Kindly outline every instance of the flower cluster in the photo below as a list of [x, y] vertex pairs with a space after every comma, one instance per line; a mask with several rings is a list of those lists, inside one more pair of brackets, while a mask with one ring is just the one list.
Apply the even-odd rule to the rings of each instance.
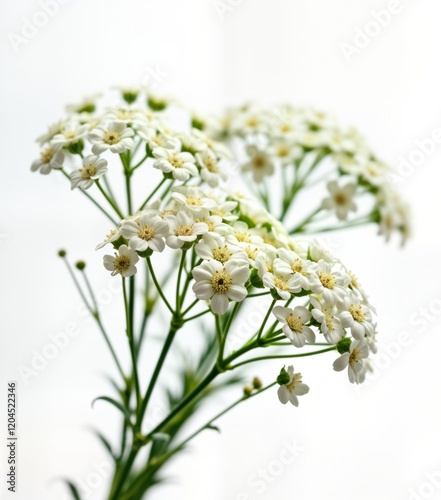
[[[256, 187], [255, 191], [265, 200], [265, 192], [262, 188], [266, 179], [278, 173], [284, 189], [292, 182], [292, 188], [285, 192], [285, 205], [290, 203], [300, 190], [316, 184], [325, 184], [328, 192], [322, 192], [317, 211], [327, 211], [336, 215], [338, 221], [349, 221], [351, 225], [350, 214], [361, 211], [367, 206], [368, 210], [363, 219], [357, 219], [357, 224], [373, 222], [379, 224], [379, 232], [388, 239], [393, 232], [399, 231], [405, 241], [409, 232], [409, 216], [407, 206], [392, 187], [390, 168], [379, 160], [363, 138], [354, 128], [343, 128], [329, 115], [307, 108], [297, 108], [287, 105], [263, 109], [255, 105], [247, 105], [242, 107], [231, 109], [220, 119], [207, 119], [203, 124], [207, 133], [213, 137], [227, 141], [241, 165], [243, 172], [249, 174]], [[300, 224], [297, 231], [304, 230], [305, 226]], [[313, 216], [307, 222], [313, 221]]]
[[[166, 178], [179, 182], [184, 182], [196, 177], [212, 187], [216, 187], [227, 179], [224, 165], [227, 154], [224, 146], [215, 142], [198, 129], [188, 127], [187, 131], [173, 131], [167, 125], [166, 109], [169, 103], [147, 98], [140, 89], [122, 89], [123, 102], [107, 107], [102, 96], [94, 96], [75, 106], [68, 106], [68, 116], [49, 127], [47, 132], [36, 140], [42, 148], [39, 158], [32, 163], [31, 171], [38, 171], [42, 174], [48, 174], [53, 170], [61, 170], [71, 179], [71, 188], [88, 189], [108, 172], [108, 160], [102, 157], [103, 154], [120, 155], [126, 160], [140, 153], [140, 164], [149, 159], [152, 166], [162, 172]], [[76, 160], [77, 155], [81, 156], [81, 165]], [[65, 167], [71, 171], [66, 173]]]
[[336, 371], [347, 367], [351, 382], [362, 383], [367, 367], [363, 360], [368, 356], [369, 349], [375, 350], [375, 326], [372, 308], [363, 289], [352, 274], [334, 257], [316, 242], [294, 241], [279, 221], [275, 220], [266, 210], [252, 200], [219, 190], [214, 192], [198, 187], [181, 186], [173, 189], [169, 200], [165, 203], [159, 201], [147, 206], [140, 212], [123, 220], [97, 248], [111, 242], [115, 248], [115, 256], [104, 256], [104, 266], [114, 274], [120, 274], [125, 277], [135, 274], [139, 257], [151, 257], [154, 252], [162, 252], [167, 246], [170, 251], [193, 252], [192, 287], [195, 297], [201, 301], [208, 301], [212, 312], [220, 316], [228, 311], [230, 302], [242, 303], [254, 290], [266, 295], [272, 300], [271, 311], [280, 324], [281, 331], [296, 349], [314, 345], [319, 335], [330, 345], [336, 346], [342, 355], [334, 364]]

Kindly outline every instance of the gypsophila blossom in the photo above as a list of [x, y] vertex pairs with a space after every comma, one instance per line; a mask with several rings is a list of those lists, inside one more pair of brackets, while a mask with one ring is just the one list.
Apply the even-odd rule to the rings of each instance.
[[193, 290], [197, 298], [203, 300], [207, 300], [211, 299], [211, 308], [214, 313], [219, 314], [225, 313], [228, 307], [229, 301], [240, 302], [246, 297], [247, 291], [244, 285], [249, 276], [249, 269], [247, 265], [239, 261], [233, 260], [228, 261], [224, 264], [216, 260], [209, 260], [194, 268], [192, 272], [195, 282], [193, 286]]
[[361, 374], [363, 373], [364, 361], [369, 356], [369, 348], [365, 339], [360, 340], [352, 340], [349, 351], [344, 353], [334, 361], [333, 366], [335, 371], [341, 371], [348, 368], [348, 376], [351, 383], [361, 383]]
[[[286, 379], [285, 383], [281, 384], [278, 390], [278, 396], [279, 400], [283, 405], [289, 402], [293, 405], [297, 407], [299, 403], [298, 396], [306, 395], [309, 391], [309, 386], [302, 382], [302, 377], [301, 373], [295, 373], [293, 365], [290, 365], [287, 370], [282, 369], [281, 376], [285, 375]], [[279, 374], [279, 378], [281, 377]]]
[[170, 229], [169, 223], [153, 212], [146, 211], [134, 220], [125, 220], [121, 226], [121, 234], [128, 239], [130, 248], [137, 251], [143, 252], [149, 249], [158, 252], [162, 252], [165, 247], [165, 238], [169, 235]]
[[94, 181], [98, 179], [108, 171], [107, 167], [108, 161], [96, 155], [89, 155], [82, 160], [82, 166], [78, 169], [74, 170], [70, 173], [71, 185], [71, 189], [79, 188], [84, 189], [89, 189], [94, 183]]
[[180, 210], [176, 215], [167, 215], [166, 218], [170, 228], [170, 232], [166, 240], [167, 245], [171, 248], [176, 249], [181, 248], [184, 244], [193, 242], [201, 235], [208, 231], [208, 226], [203, 222], [196, 222], [192, 216]]
[[127, 127], [126, 123], [122, 121], [113, 121], [106, 124], [100, 125], [90, 132], [89, 137], [92, 144], [92, 152], [98, 155], [108, 150], [114, 153], [120, 154], [135, 147], [133, 139], [134, 132], [132, 128]]
[[40, 171], [41, 174], [46, 175], [50, 173], [52, 169], [58, 169], [62, 168], [64, 157], [63, 152], [59, 150], [55, 150], [53, 146], [47, 146], [42, 150], [40, 154], [40, 158], [34, 161], [31, 166], [31, 171]]
[[176, 179], [180, 181], [187, 181], [190, 177], [198, 174], [194, 156], [190, 153], [186, 152], [180, 152], [176, 150], [158, 147], [153, 150], [153, 154], [156, 159], [153, 166], [166, 174], [171, 174]]
[[103, 256], [104, 267], [111, 272], [112, 276], [119, 274], [124, 278], [132, 276], [136, 274], [137, 270], [135, 265], [139, 259], [138, 254], [133, 250], [127, 247], [127, 245], [121, 245], [115, 253], [114, 256], [108, 255]]
[[311, 318], [311, 314], [309, 310], [303, 306], [297, 306], [292, 309], [287, 307], [277, 306], [272, 310], [274, 315], [282, 325], [282, 330], [295, 347], [300, 348], [304, 346], [306, 341], [310, 344], [315, 344], [315, 335], [313, 331], [310, 327], [306, 326], [309, 322]]
[[350, 211], [356, 211], [357, 207], [353, 200], [356, 190], [356, 185], [351, 183], [341, 188], [336, 181], [330, 181], [327, 186], [330, 196], [324, 199], [322, 203], [322, 207], [327, 210], [335, 210], [337, 216], [339, 220], [346, 220]]

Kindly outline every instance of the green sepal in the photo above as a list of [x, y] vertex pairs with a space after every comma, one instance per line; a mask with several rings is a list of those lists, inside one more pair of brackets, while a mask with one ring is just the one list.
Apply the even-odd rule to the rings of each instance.
[[345, 354], [343, 353], [349, 352], [351, 343], [351, 339], [349, 337], [345, 337], [341, 339], [340, 339], [336, 345], [337, 349], [337, 351], [341, 354]]
[[84, 148], [84, 142], [82, 139], [78, 140], [78, 141], [68, 145], [66, 149], [71, 153], [74, 154], [81, 154]]
[[286, 370], [285, 367], [283, 367], [280, 372], [277, 378], [277, 383], [280, 385], [284, 385], [288, 384], [290, 380], [290, 376]]
[[126, 92], [122, 92], [122, 96], [123, 98], [128, 104], [132, 104], [137, 98], [139, 93], [127, 91]]
[[264, 288], [264, 285], [261, 278], [260, 277], [257, 270], [256, 269], [252, 269], [250, 276], [250, 281], [253, 287], [256, 288], [260, 288], [260, 289]]
[[149, 98], [147, 99], [147, 103], [150, 109], [151, 109], [154, 111], [160, 111], [164, 110], [167, 106], [167, 103], [163, 101], [153, 99], [155, 98]]
[[137, 252], [140, 257], [142, 258], [146, 258], [150, 257], [153, 253], [153, 250], [151, 248], [147, 248], [147, 249], [143, 251], [139, 251]]

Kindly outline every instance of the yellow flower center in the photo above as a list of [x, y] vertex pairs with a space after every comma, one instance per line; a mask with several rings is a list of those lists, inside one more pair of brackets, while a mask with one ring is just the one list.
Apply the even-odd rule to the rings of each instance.
[[303, 275], [305, 275], [306, 274], [303, 268], [303, 264], [301, 260], [299, 259], [295, 259], [291, 264], [291, 268], [294, 273], [299, 273]]
[[175, 235], [178, 236], [189, 236], [193, 235], [193, 224], [189, 225], [179, 225], [177, 229], [175, 231]]
[[120, 133], [116, 130], [107, 130], [109, 131], [105, 131], [103, 139], [104, 143], [111, 145], [118, 143], [121, 139], [121, 137]]
[[155, 236], [155, 232], [152, 226], [140, 226], [138, 223], [139, 227], [138, 236], [142, 239], [146, 241], [148, 241], [154, 237]]
[[228, 249], [227, 245], [223, 245], [225, 246], [220, 246], [212, 250], [212, 254], [215, 260], [216, 260], [222, 263], [222, 264], [228, 261], [232, 257], [232, 253]]
[[258, 252], [258, 248], [254, 248], [248, 245], [244, 249], [247, 255], [251, 260], [255, 260], [257, 258]]
[[364, 321], [366, 317], [365, 313], [363, 313], [361, 304], [357, 305], [352, 305], [350, 306], [349, 311], [352, 316], [354, 320], [360, 323], [364, 322]]
[[47, 147], [49, 148], [45, 148], [40, 154], [41, 160], [45, 163], [49, 163], [53, 157], [54, 155], [54, 151], [52, 147]]
[[180, 158], [178, 157], [176, 153], [174, 153], [168, 157], [168, 162], [175, 168], [182, 168], [184, 161]]
[[127, 255], [117, 255], [115, 256], [114, 265], [114, 269], [120, 272], [121, 272], [128, 269], [129, 268], [131, 264], [130, 259]]
[[323, 311], [325, 318], [325, 323], [328, 330], [333, 331], [334, 329], [334, 320], [333, 322], [334, 317], [329, 311], [328, 309], [323, 310]]
[[186, 203], [191, 206], [202, 206], [202, 202], [201, 198], [193, 196], [192, 197], [191, 195], [186, 197]]
[[293, 391], [297, 385], [301, 383], [302, 381], [302, 375], [299, 373], [294, 373], [291, 381], [285, 386], [289, 389], [287, 390]]
[[211, 172], [214, 173], [218, 172], [218, 166], [215, 160], [214, 159], [209, 157], [204, 162], [205, 168]]
[[82, 179], [87, 180], [91, 179], [92, 176], [96, 175], [97, 171], [95, 164], [91, 163], [87, 165], [85, 165], [79, 169], [81, 174]]
[[259, 169], [264, 168], [266, 164], [265, 157], [262, 155], [255, 155], [253, 159], [253, 164], [255, 168]]
[[249, 233], [245, 232], [236, 232], [235, 235], [238, 241], [240, 242], [251, 243], [251, 237]]
[[336, 280], [334, 276], [330, 273], [320, 273], [319, 276], [320, 281], [324, 287], [329, 289], [331, 290], [335, 287], [336, 283]]
[[288, 291], [289, 289], [287, 281], [281, 275], [280, 277], [274, 276], [274, 282], [275, 288], [276, 288], [282, 291]]
[[300, 316], [296, 316], [295, 317], [293, 313], [291, 313], [286, 317], [286, 322], [288, 326], [291, 330], [292, 331], [296, 333], [301, 333], [304, 324], [303, 323]]
[[356, 364], [360, 359], [360, 350], [356, 348], [355, 347], [349, 357], [349, 363], [352, 369], [353, 369]]
[[215, 273], [211, 279], [211, 284], [212, 290], [216, 293], [225, 294], [230, 288], [233, 282], [232, 276], [223, 270], [220, 272], [215, 270]]
[[342, 192], [340, 192], [336, 194], [334, 198], [335, 203], [340, 206], [345, 206], [347, 203], [348, 199], [346, 195]]

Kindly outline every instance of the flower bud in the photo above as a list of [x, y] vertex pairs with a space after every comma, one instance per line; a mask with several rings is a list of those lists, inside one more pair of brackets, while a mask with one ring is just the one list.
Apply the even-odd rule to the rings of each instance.
[[259, 390], [262, 388], [262, 382], [258, 377], [254, 377], [252, 382], [254, 389]]
[[78, 261], [75, 265], [78, 270], [83, 271], [85, 269], [86, 265], [87, 264], [83, 261]]
[[60, 249], [58, 252], [58, 256], [62, 258], [64, 258], [67, 254], [67, 253], [64, 249]]
[[246, 385], [243, 389], [244, 396], [249, 396], [251, 395], [253, 391], [253, 387], [249, 386], [251, 385]]

